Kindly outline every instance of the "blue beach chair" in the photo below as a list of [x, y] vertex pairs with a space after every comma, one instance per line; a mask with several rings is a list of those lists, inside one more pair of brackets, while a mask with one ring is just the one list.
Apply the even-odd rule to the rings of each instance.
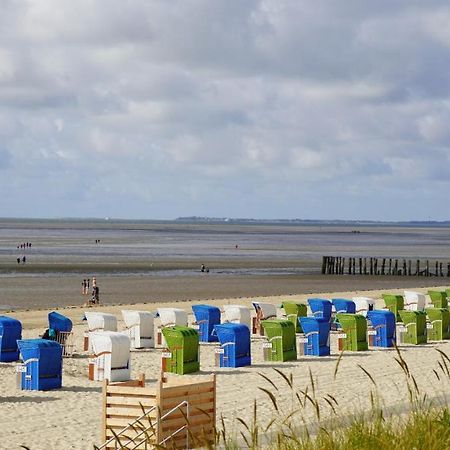
[[396, 317], [394, 313], [390, 311], [386, 310], [373, 310], [367, 312], [367, 318], [375, 330], [377, 335], [374, 336], [373, 345], [377, 347], [393, 347], [396, 340]]
[[10, 317], [4, 316], [0, 316], [0, 362], [8, 362], [17, 361], [19, 358], [19, 352], [17, 344], [17, 340], [21, 340], [22, 327], [21, 322], [16, 319]]
[[193, 305], [192, 308], [196, 320], [196, 324], [199, 326], [199, 330], [200, 342], [217, 342], [218, 338], [214, 333], [213, 335], [214, 326], [220, 324], [221, 313], [219, 308], [214, 306], [204, 305]]
[[311, 298], [307, 300], [311, 310], [314, 317], [319, 318], [326, 318], [330, 323], [332, 311], [332, 305], [331, 301], [327, 299], [315, 298]]
[[214, 330], [218, 337], [223, 353], [220, 353], [220, 367], [239, 367], [251, 365], [251, 349], [250, 330], [245, 324], [224, 323], [224, 324], [215, 325]]
[[326, 318], [306, 317], [300, 317], [299, 320], [308, 342], [304, 344], [304, 354], [314, 356], [326, 356], [330, 355], [330, 323]]

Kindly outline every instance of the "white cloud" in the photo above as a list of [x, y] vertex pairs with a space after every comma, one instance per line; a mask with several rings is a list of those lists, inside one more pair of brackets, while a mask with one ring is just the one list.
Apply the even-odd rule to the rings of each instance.
[[[0, 188], [11, 193], [1, 206], [3, 215], [170, 217], [190, 214], [269, 217], [331, 217], [343, 211], [348, 217], [387, 218], [422, 218], [430, 214], [416, 210], [431, 189], [443, 218], [450, 214], [446, 199], [447, 170], [449, 154], [450, 87], [448, 54], [450, 9], [444, 0], [357, 2], [290, 0], [211, 1], [207, 0], [151, 1], [31, 0], [27, 2], [3, 1], [0, 25]], [[411, 176], [424, 190], [414, 187], [414, 201], [409, 202]], [[37, 198], [48, 201], [34, 201], [33, 211], [22, 208]], [[62, 179], [55, 191], [51, 180]]]

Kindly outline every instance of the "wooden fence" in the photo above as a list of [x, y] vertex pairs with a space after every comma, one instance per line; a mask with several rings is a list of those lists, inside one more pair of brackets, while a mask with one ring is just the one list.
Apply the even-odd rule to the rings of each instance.
[[[190, 449], [199, 446], [207, 442], [214, 442], [214, 438], [216, 419], [216, 387], [215, 374], [210, 377], [166, 374], [162, 375], [156, 386], [146, 387], [143, 378], [137, 381], [109, 384], [105, 379], [103, 387], [103, 416], [102, 431], [103, 443], [110, 439], [153, 407], [155, 407], [142, 421], [143, 426], [148, 426], [151, 422], [154, 427], [154, 433], [149, 432], [148, 443], [153, 445], [161, 443], [174, 432], [185, 425], [187, 429], [182, 431], [163, 444], [171, 448], [185, 448], [188, 440]], [[122, 444], [136, 436], [141, 427], [127, 429], [126, 438], [121, 439]], [[115, 449], [114, 442], [104, 449]], [[175, 408], [183, 402], [187, 402], [180, 408]], [[164, 416], [174, 408], [175, 410], [165, 417]]]
[[450, 262], [445, 262], [437, 260], [416, 260], [396, 258], [360, 257], [323, 256], [321, 272], [328, 275], [332, 274], [343, 275], [341, 274], [356, 275], [380, 275], [401, 276], [450, 277]]

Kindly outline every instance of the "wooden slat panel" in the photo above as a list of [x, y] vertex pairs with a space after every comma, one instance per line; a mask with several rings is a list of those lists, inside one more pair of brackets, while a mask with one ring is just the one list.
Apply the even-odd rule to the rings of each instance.
[[209, 402], [214, 403], [214, 397], [213, 392], [206, 392], [194, 395], [189, 395], [185, 397], [174, 397], [166, 399], [165, 397], [163, 400], [163, 404], [162, 406], [164, 410], [173, 408], [185, 400], [189, 401], [189, 405], [195, 405], [199, 403]]
[[193, 386], [188, 389], [183, 386], [179, 386], [167, 388], [163, 389], [163, 398], [171, 398], [175, 397], [191, 395], [200, 393], [213, 392], [214, 388], [210, 383], [203, 383], [202, 386]]
[[[109, 406], [106, 410], [106, 414], [108, 417], [115, 416], [126, 416], [131, 417], [135, 419], [143, 415], [143, 410], [139, 407], [124, 407], [126, 408], [115, 407], [111, 408]], [[156, 409], [150, 413], [145, 417], [156, 417], [157, 412]]]
[[118, 386], [114, 386], [108, 385], [107, 388], [107, 394], [113, 394], [130, 395], [151, 396], [155, 397], [155, 392], [153, 389], [147, 388], [142, 387], [142, 388], [138, 387]]
[[[211, 417], [211, 419], [213, 418], [213, 414], [214, 410], [213, 405], [209, 403], [209, 404], [204, 405], [204, 407], [200, 408], [189, 408], [189, 415], [190, 417], [202, 415]], [[168, 416], [164, 419], [162, 420], [170, 420], [171, 418], [178, 417], [183, 417], [183, 413], [179, 410], [175, 410]], [[181, 410], [185, 413], [186, 413], [186, 409], [184, 408]], [[166, 413], [171, 410], [167, 410], [169, 411], [164, 411], [162, 415]]]
[[118, 406], [121, 405], [139, 406], [141, 404], [146, 407], [156, 406], [156, 399], [141, 397], [108, 397], [106, 400], [107, 407], [114, 405]]
[[[168, 430], [175, 430], [186, 424], [186, 420], [183, 418], [179, 418], [175, 419], [164, 419], [162, 423], [163, 432], [166, 432]], [[198, 425], [204, 425], [208, 424], [208, 426], [212, 424], [211, 417], [203, 415], [194, 417], [190, 417], [189, 420], [190, 427], [194, 427]]]

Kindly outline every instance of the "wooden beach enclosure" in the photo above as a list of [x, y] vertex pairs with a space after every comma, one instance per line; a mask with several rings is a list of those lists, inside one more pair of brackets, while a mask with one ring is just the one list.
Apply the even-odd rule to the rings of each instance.
[[450, 262], [439, 260], [432, 260], [428, 259], [424, 260], [416, 259], [414, 260], [402, 258], [359, 257], [331, 256], [322, 256], [322, 264], [321, 273], [327, 275], [341, 275], [345, 274], [352, 275], [411, 276], [440, 277], [450, 277]]
[[[127, 448], [147, 449], [157, 444], [174, 448], [194, 448], [202, 446], [207, 442], [214, 443], [214, 438], [216, 419], [216, 383], [215, 374], [209, 377], [168, 374], [164, 373], [154, 387], [145, 387], [142, 379], [138, 381], [112, 384], [105, 381], [103, 387], [103, 418], [102, 429], [103, 443], [114, 437], [122, 430], [137, 419], [143, 417], [140, 421], [127, 429], [120, 437], [120, 445], [125, 446], [131, 439], [134, 444], [128, 444]], [[114, 441], [102, 448], [110, 450], [123, 448]], [[147, 434], [147, 446], [143, 443], [135, 447]], [[149, 429], [139, 438], [135, 438], [145, 428]]]

